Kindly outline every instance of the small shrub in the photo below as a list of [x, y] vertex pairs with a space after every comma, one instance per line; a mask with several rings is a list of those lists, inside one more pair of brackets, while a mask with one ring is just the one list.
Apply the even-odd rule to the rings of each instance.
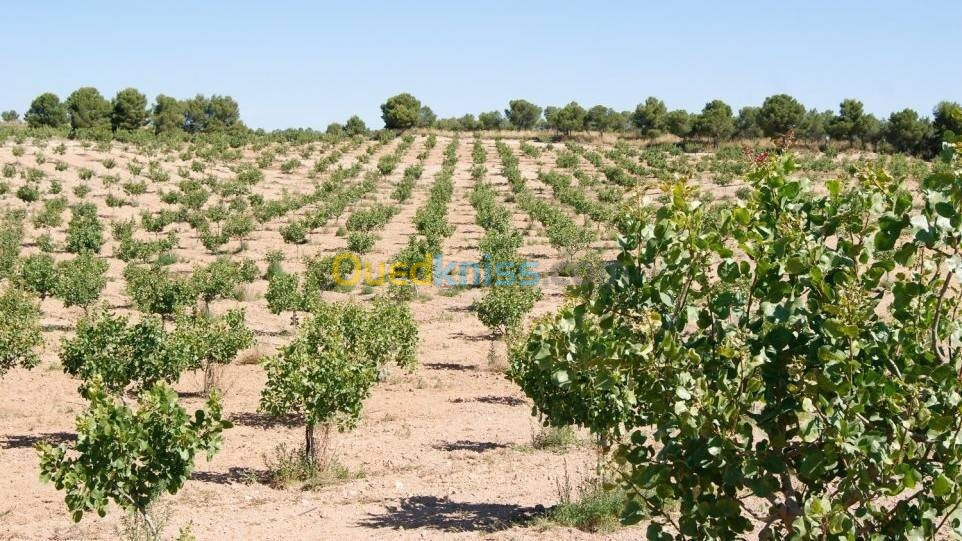
[[31, 183], [22, 185], [17, 189], [16, 194], [17, 198], [26, 203], [36, 202], [40, 197], [40, 190], [36, 184]]
[[374, 233], [358, 231], [349, 233], [347, 241], [347, 247], [349, 251], [360, 254], [364, 254], [371, 250], [376, 242], [377, 237]]
[[55, 296], [61, 299], [67, 307], [80, 306], [87, 312], [90, 305], [98, 299], [103, 288], [106, 284], [106, 279], [104, 275], [108, 267], [106, 261], [93, 255], [88, 252], [76, 255], [73, 259], [58, 263], [57, 268], [58, 279], [55, 290]]
[[573, 428], [569, 426], [554, 427], [552, 426], [542, 426], [538, 432], [532, 434], [531, 448], [538, 450], [545, 450], [555, 452], [563, 452], [578, 442], [577, 437]]
[[607, 489], [599, 479], [587, 479], [578, 486], [576, 497], [573, 493], [567, 471], [565, 479], [558, 483], [559, 502], [541, 521], [579, 529], [591, 533], [604, 533], [617, 529], [620, 525], [619, 519], [621, 512], [628, 500], [625, 491], [619, 488]]
[[138, 514], [148, 527], [150, 537], [158, 539], [162, 537], [149, 513], [149, 505], [164, 493], [176, 494], [193, 471], [195, 454], [203, 451], [209, 461], [219, 449], [222, 431], [231, 427], [231, 423], [222, 419], [220, 401], [216, 395], [209, 398], [205, 409], [190, 415], [179, 405], [176, 392], [160, 383], [141, 393], [135, 410], [101, 390], [94, 389], [88, 394], [89, 406], [76, 420], [78, 438], [72, 446], [61, 444], [58, 448], [44, 442], [38, 446], [41, 478], [66, 492], [65, 501], [74, 521], [79, 523], [85, 512], [95, 511], [103, 517], [111, 501], [128, 512]]
[[83, 203], [72, 208], [72, 217], [68, 225], [67, 234], [67, 250], [72, 253], [82, 253], [87, 252], [98, 253], [104, 242], [103, 235], [103, 227], [97, 215], [96, 206], [91, 203]]
[[280, 229], [280, 233], [284, 241], [284, 242], [294, 244], [303, 244], [307, 242], [307, 231], [303, 223], [299, 221], [293, 221]]
[[0, 376], [13, 367], [18, 366], [25, 368], [31, 368], [37, 365], [40, 360], [38, 353], [43, 344], [43, 338], [40, 325], [40, 310], [32, 296], [11, 285], [7, 285], [0, 295]]
[[45, 253], [29, 255], [22, 260], [20, 271], [21, 280], [26, 287], [42, 299], [53, 294], [56, 290], [58, 279], [58, 274], [53, 257]]

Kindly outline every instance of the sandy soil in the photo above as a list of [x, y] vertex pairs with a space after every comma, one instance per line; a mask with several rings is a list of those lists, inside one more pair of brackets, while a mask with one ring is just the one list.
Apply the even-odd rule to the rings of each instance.
[[[470, 311], [482, 290], [426, 287], [412, 305], [420, 333], [420, 366], [412, 374], [395, 369], [373, 392], [356, 431], [334, 435], [337, 456], [358, 478], [318, 490], [274, 489], [258, 481], [277, 446], [299, 447], [303, 438], [302, 427], [278, 425], [256, 411], [265, 374], [256, 362], [290, 340], [293, 332], [289, 315], [271, 315], [264, 300], [265, 280], [245, 285], [241, 300], [215, 301], [213, 312], [241, 306], [257, 336], [257, 346], [224, 370], [225, 411], [236, 425], [225, 434], [222, 449], [209, 463], [200, 458], [194, 474], [178, 494], [164, 497], [159, 508], [168, 518], [167, 534], [189, 524], [198, 539], [270, 539], [457, 538], [462, 539], [643, 538], [644, 525], [599, 535], [528, 521], [559, 501], [559, 485], [594, 477], [597, 457], [588, 435], [580, 434], [581, 443], [562, 452], [531, 449], [532, 438], [540, 429], [527, 398], [504, 376], [505, 352]], [[79, 382], [64, 374], [58, 362], [59, 343], [84, 313], [78, 308], [66, 309], [58, 299], [48, 299], [41, 303], [46, 344], [41, 365], [31, 370], [14, 369], [0, 379], [0, 539], [115, 539], [123, 514], [114, 508], [104, 519], [89, 515], [76, 525], [70, 520], [60, 492], [39, 480], [35, 443], [69, 441], [74, 436], [73, 418], [86, 407], [76, 391]], [[136, 148], [114, 143], [110, 149], [85, 148], [74, 141], [24, 142], [21, 146], [9, 140], [0, 146], [0, 164], [17, 164], [17, 176], [3, 180], [11, 189], [0, 197], [0, 209], [28, 208], [28, 227], [22, 254], [37, 252], [37, 236], [47, 232], [62, 249], [69, 210], [60, 228], [34, 229], [29, 219], [43, 203], [24, 204], [12, 194], [25, 182], [19, 172], [34, 167], [47, 174], [39, 184], [45, 193], [56, 178], [70, 204], [79, 201], [72, 188], [86, 183], [92, 190], [85, 200], [95, 202], [108, 240], [101, 253], [111, 263], [102, 302], [117, 313], [134, 314], [122, 277], [124, 262], [112, 257], [115, 246], [108, 224], [165, 208], [160, 192], [173, 190], [191, 164], [176, 153], [144, 155]], [[254, 259], [264, 271], [269, 250], [283, 250], [286, 270], [301, 271], [303, 257], [345, 250], [346, 239], [336, 233], [353, 210], [378, 202], [391, 204], [392, 189], [425, 148], [426, 134], [419, 134], [396, 168], [375, 190], [328, 224], [311, 232], [307, 245], [283, 244], [279, 229], [324, 202], [306, 206], [260, 225], [244, 242], [230, 241], [223, 251]], [[343, 155], [315, 179], [309, 174], [314, 161], [335, 150], [330, 144], [314, 144], [312, 154], [290, 174], [279, 171], [280, 162], [300, 154], [296, 146], [275, 160], [253, 191], [269, 199], [310, 192], [338, 166], [350, 167], [370, 148], [375, 149], [362, 170], [372, 170], [381, 156], [395, 151], [400, 139], [385, 144], [340, 142]], [[448, 218], [456, 232], [444, 242], [445, 259], [476, 262], [482, 232], [470, 202], [473, 137], [461, 135]], [[411, 196], [382, 230], [366, 260], [389, 262], [415, 231], [413, 216], [426, 199], [451, 136], [441, 135], [424, 160], [424, 171]], [[545, 269], [559, 262], [539, 223], [517, 206], [502, 170], [494, 139], [483, 139], [488, 177], [526, 238], [521, 252]], [[528, 187], [541, 198], [554, 199], [551, 188], [538, 180], [537, 171], [557, 169], [556, 158], [565, 146], [533, 143], [543, 151], [535, 158], [522, 153], [518, 139], [504, 139], [518, 157]], [[214, 259], [189, 225], [180, 223], [167, 227], [181, 232], [173, 271], [184, 272]], [[146, 195], [126, 196], [120, 185], [133, 177], [127, 164], [155, 160], [171, 175], [167, 182], [149, 182]], [[548, 282], [532, 317], [548, 313], [565, 301], [563, 285]], [[176, 386], [189, 410], [201, 405], [199, 375], [187, 374]], [[191, 177], [231, 178], [230, 163], [213, 162]], [[357, 288], [350, 293], [326, 293], [328, 299], [353, 298], [364, 303], [384, 288]], [[595, 248], [605, 256], [613, 255], [612, 226], [601, 225]], [[578, 166], [599, 183], [587, 192], [609, 185], [600, 170], [582, 157]], [[734, 197], [742, 183], [711, 186], [711, 198]], [[109, 193], [132, 200], [133, 205], [111, 208], [104, 201]], [[94, 178], [83, 182], [78, 175], [83, 167], [95, 172]], [[612, 146], [606, 143], [588, 147], [604, 155]], [[253, 161], [258, 153], [246, 148], [241, 161]], [[118, 184], [104, 185], [104, 175], [120, 176]], [[62, 142], [67, 146], [61, 157], [53, 149]], [[580, 224], [585, 219], [562, 205]], [[605, 155], [600, 163], [606, 168], [614, 162]], [[72, 257], [62, 251], [53, 254], [58, 260]], [[65, 171], [56, 171], [57, 160], [68, 165]], [[139, 230], [138, 238], [159, 237]], [[361, 182], [364, 172], [348, 182]], [[17, 145], [26, 153], [13, 155]], [[694, 176], [704, 182], [704, 170]], [[105, 158], [116, 162], [109, 170]], [[496, 360], [488, 360], [493, 346]]]
[[[231, 364], [224, 373], [225, 411], [236, 425], [225, 434], [222, 450], [209, 463], [200, 458], [195, 473], [178, 494], [164, 497], [160, 507], [169, 516], [168, 535], [189, 524], [198, 539], [238, 538], [251, 539], [466, 538], [514, 539], [551, 537], [590, 538], [594, 535], [556, 527], [533, 526], [525, 520], [559, 501], [558, 485], [568, 475], [574, 484], [594, 474], [596, 454], [585, 434], [582, 443], [562, 453], [531, 449], [532, 436], [540, 429], [527, 399], [503, 376], [504, 347], [496, 344], [499, 361], [493, 367], [487, 360], [492, 338], [469, 309], [482, 291], [468, 290], [454, 294], [431, 285], [413, 305], [420, 332], [420, 366], [414, 373], [392, 372], [367, 401], [360, 427], [334, 437], [338, 459], [360, 478], [318, 490], [274, 489], [256, 481], [277, 445], [300, 446], [303, 429], [274, 424], [256, 410], [264, 375], [257, 362]], [[73, 418], [85, 408], [76, 391], [78, 382], [63, 373], [57, 359], [60, 339], [70, 333], [83, 311], [65, 308], [58, 299], [46, 299], [42, 305], [46, 344], [41, 365], [31, 370], [14, 369], [0, 379], [0, 539], [115, 539], [122, 514], [115, 508], [103, 519], [88, 515], [77, 525], [70, 520], [60, 492], [40, 482], [34, 445], [39, 441], [68, 441], [74, 436]], [[101, 299], [114, 311], [133, 314], [121, 274], [125, 263], [111, 257], [116, 244], [110, 237], [109, 222], [164, 208], [159, 192], [173, 189], [179, 179], [177, 168], [190, 166], [173, 154], [160, 164], [171, 174], [168, 183], [149, 183], [146, 195], [127, 197], [119, 185], [105, 186], [99, 176], [111, 173], [129, 181], [128, 162], [153, 160], [117, 143], [106, 153], [66, 140], [67, 152], [61, 157], [52, 150], [61, 141], [51, 141], [43, 149], [28, 140], [23, 157], [13, 156], [13, 140], [0, 147], [0, 162], [41, 169], [46, 173], [41, 188], [58, 178], [70, 203], [80, 201], [72, 192], [81, 167], [95, 171], [86, 200], [96, 202], [108, 241], [101, 253], [110, 259], [109, 282]], [[302, 257], [344, 249], [345, 239], [334, 234], [353, 209], [312, 234], [306, 246], [283, 244], [278, 229], [309, 210], [310, 206], [262, 225], [240, 247], [233, 241], [225, 249], [256, 260], [263, 270], [268, 250], [283, 249], [288, 270], [299, 270]], [[469, 200], [472, 138], [462, 136], [448, 219], [457, 230], [445, 243], [445, 257], [472, 261], [478, 258], [477, 241], [482, 235]], [[414, 232], [413, 215], [425, 200], [450, 138], [439, 137], [411, 197], [383, 230], [368, 259], [387, 262]], [[242, 305], [259, 341], [256, 350], [240, 357], [248, 361], [275, 350], [291, 338], [290, 317], [269, 314], [263, 296], [267, 283], [261, 279], [246, 287], [243, 301], [217, 301], [212, 308], [215, 312]], [[318, 144], [315, 154], [290, 175], [279, 172], [280, 156], [254, 190], [269, 199], [313, 189], [307, 174], [315, 158], [331, 150]], [[214, 259], [187, 224], [174, 224], [181, 234], [174, 271], [185, 271]], [[557, 257], [531, 219], [510, 202], [518, 227], [526, 229], [525, 253], [547, 266]], [[426, 137], [419, 135], [394, 172], [357, 207], [389, 201], [393, 186], [423, 148]], [[520, 154], [517, 141], [507, 141], [521, 158], [524, 175], [536, 192], [551, 198], [551, 190], [535, 180], [538, 167], [553, 168], [558, 145], [535, 160]], [[486, 140], [488, 177], [506, 197], [510, 193], [492, 140]], [[201, 405], [199, 377], [188, 373], [177, 386], [189, 410]], [[533, 315], [545, 314], [562, 303], [562, 287], [549, 284]], [[0, 203], [5, 210], [26, 206], [12, 194], [25, 180], [14, 177]], [[103, 202], [108, 192], [133, 200], [134, 206], [110, 208]], [[34, 241], [43, 231], [28, 225], [23, 254], [38, 251]], [[337, 163], [349, 167], [372, 141], [346, 152]], [[399, 140], [381, 146], [363, 168], [375, 168], [379, 156], [392, 152]], [[329, 299], [353, 297], [363, 302], [372, 296], [359, 288], [349, 294], [329, 293]], [[215, 164], [204, 173], [227, 179], [232, 174], [226, 164]], [[639, 538], [644, 530], [622, 529], [603, 537]], [[62, 246], [69, 211], [65, 211], [63, 226], [47, 231]], [[101, 160], [111, 156], [116, 166], [108, 171]], [[54, 170], [58, 159], [69, 165], [66, 171]], [[35, 164], [38, 151], [48, 158], [42, 165]], [[30, 205], [28, 215], [41, 208], [40, 202]], [[54, 253], [57, 260], [71, 257], [67, 253]], [[607, 240], [598, 246], [610, 249], [614, 244]]]

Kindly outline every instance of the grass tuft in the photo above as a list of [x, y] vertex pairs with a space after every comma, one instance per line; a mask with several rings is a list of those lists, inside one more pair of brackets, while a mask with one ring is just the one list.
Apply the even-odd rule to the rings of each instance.
[[536, 521], [542, 526], [558, 525], [576, 528], [585, 532], [598, 533], [610, 532], [620, 527], [619, 517], [627, 501], [626, 492], [620, 488], [606, 489], [600, 478], [591, 478], [584, 480], [577, 488], [576, 495], [566, 468], [564, 478], [556, 484], [560, 502]]
[[273, 457], [265, 457], [265, 463], [268, 470], [267, 483], [274, 488], [288, 488], [295, 487], [305, 490], [313, 490], [364, 477], [363, 471], [352, 471], [332, 456], [322, 456], [315, 462], [307, 461], [303, 448], [289, 449], [285, 444], [276, 446]]

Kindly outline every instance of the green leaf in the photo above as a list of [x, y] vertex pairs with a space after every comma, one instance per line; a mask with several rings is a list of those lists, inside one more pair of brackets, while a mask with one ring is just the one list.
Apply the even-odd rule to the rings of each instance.
[[806, 266], [804, 262], [801, 258], [796, 256], [788, 259], [785, 263], [785, 269], [788, 274], [802, 274], [805, 270]]
[[942, 497], [951, 493], [953, 489], [954, 483], [944, 474], [940, 474], [934, 481], [932, 486], [933, 494], [937, 497]]

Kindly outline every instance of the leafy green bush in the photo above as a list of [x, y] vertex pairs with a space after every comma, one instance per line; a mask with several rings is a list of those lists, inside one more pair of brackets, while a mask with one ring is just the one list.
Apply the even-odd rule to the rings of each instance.
[[293, 158], [283, 162], [280, 167], [281, 171], [286, 174], [289, 174], [296, 170], [301, 164], [301, 162], [295, 158]]
[[69, 260], [57, 263], [57, 272], [58, 278], [54, 292], [55, 297], [61, 299], [66, 307], [81, 306], [86, 313], [91, 305], [99, 298], [102, 290], [106, 284], [105, 272], [107, 271], [108, 265], [106, 261], [89, 253], [82, 253]]
[[[404, 130], [415, 126], [419, 117], [421, 105], [420, 101], [410, 94], [406, 93], [402, 93], [389, 98], [385, 103], [381, 105], [382, 115], [386, 128]], [[353, 130], [351, 124], [354, 117], [347, 122], [347, 131], [352, 134]]]
[[552, 425], [579, 424], [608, 442], [619, 442], [614, 455], [624, 469], [622, 484], [630, 499], [621, 518], [629, 523], [651, 518], [650, 538], [735, 538], [756, 528], [746, 508], [749, 500], [768, 502], [760, 535], [800, 539], [935, 537], [944, 524], [959, 529], [962, 473], [959, 354], [953, 343], [962, 326], [954, 315], [960, 299], [951, 290], [962, 224], [962, 171], [954, 155], [950, 167], [923, 180], [919, 209], [913, 208], [913, 193], [879, 169], [863, 168], [851, 179], [830, 181], [824, 194], [793, 178], [794, 156], [756, 156], [748, 200], [715, 212], [699, 202], [690, 186], [678, 183], [653, 218], [629, 214], [620, 221], [621, 253], [606, 282], [582, 286], [579, 301], [537, 324], [525, 342], [512, 349], [510, 374]]
[[26, 203], [36, 202], [40, 197], [40, 192], [39, 188], [36, 184], [30, 183], [19, 186], [16, 192], [17, 198]]
[[[318, 447], [315, 437], [315, 426], [322, 425], [326, 430], [333, 425], [343, 430], [354, 427], [360, 418], [363, 402], [377, 381], [378, 370], [384, 363], [395, 362], [402, 366], [410, 366], [414, 360], [413, 354], [417, 339], [416, 330], [408, 312], [389, 312], [391, 303], [381, 303], [368, 311], [355, 304], [329, 304], [319, 300], [313, 307], [311, 316], [303, 322], [295, 339], [265, 364], [267, 382], [262, 392], [260, 408], [271, 415], [280, 416], [303, 414], [306, 423], [304, 459], [314, 464], [318, 459]], [[403, 326], [406, 330], [394, 333]]]
[[165, 268], [154, 265], [141, 265], [131, 264], [124, 268], [123, 276], [126, 282], [126, 292], [139, 311], [149, 314], [155, 314], [165, 317], [169, 317], [183, 308], [191, 305], [196, 300], [196, 293], [190, 282], [184, 279], [172, 276], [170, 272]]
[[85, 512], [95, 511], [105, 517], [110, 500], [126, 511], [140, 515], [147, 524], [151, 538], [160, 538], [161, 534], [148, 512], [149, 504], [164, 493], [175, 494], [189, 477], [194, 467], [194, 456], [203, 451], [209, 461], [220, 447], [222, 431], [231, 427], [231, 422], [222, 419], [220, 401], [216, 395], [209, 397], [205, 409], [196, 411], [192, 417], [178, 404], [176, 392], [162, 384], [156, 384], [140, 394], [136, 411], [96, 387], [88, 395], [90, 403], [86, 412], [78, 416], [76, 423], [78, 435], [76, 443], [69, 447], [65, 444], [55, 447], [47, 443], [38, 444], [41, 478], [66, 492], [65, 501], [74, 521], [79, 522]]
[[196, 267], [191, 275], [191, 284], [196, 296], [200, 297], [207, 304], [217, 298], [228, 298], [232, 297], [237, 286], [244, 282], [249, 282], [255, 280], [257, 274], [256, 265], [253, 269], [245, 262], [238, 262], [222, 257], [207, 265]]
[[286, 311], [294, 312], [293, 318], [296, 322], [296, 313], [306, 310], [306, 300], [300, 289], [299, 280], [297, 274], [289, 274], [280, 269], [271, 274], [268, 280], [268, 288], [265, 296], [270, 312], [276, 314]]
[[37, 350], [44, 344], [40, 325], [40, 311], [35, 301], [31, 296], [12, 285], [7, 285], [0, 297], [0, 376], [15, 366], [30, 368], [37, 365], [40, 361]]
[[303, 244], [307, 242], [307, 230], [301, 220], [294, 220], [281, 228], [280, 233], [283, 239], [286, 243], [297, 244]]
[[346, 221], [345, 226], [349, 231], [369, 231], [384, 227], [388, 222], [399, 210], [396, 206], [377, 203], [367, 208], [357, 210], [351, 214]]
[[524, 316], [532, 310], [535, 302], [541, 298], [541, 292], [539, 288], [527, 286], [513, 285], [506, 285], [502, 286], [494, 286], [488, 289], [485, 294], [476, 304], [474, 308], [480, 321], [497, 335], [504, 335], [511, 329], [518, 328], [523, 321]]
[[67, 235], [67, 251], [78, 254], [87, 252], [98, 253], [104, 242], [103, 235], [103, 227], [97, 215], [96, 206], [91, 203], [83, 203], [73, 207], [71, 220], [68, 224]]
[[348, 235], [347, 242], [347, 249], [352, 252], [359, 254], [363, 254], [366, 253], [372, 249], [377, 240], [377, 236], [373, 233], [361, 231], [353, 231]]
[[75, 336], [64, 339], [61, 345], [60, 361], [66, 373], [82, 379], [81, 393], [85, 395], [92, 390], [101, 390], [122, 396], [132, 385], [135, 390], [146, 389], [158, 381], [175, 382], [187, 365], [189, 351], [167, 348], [168, 337], [161, 320], [155, 316], [147, 316], [131, 326], [126, 317], [101, 312], [93, 317], [80, 319]]
[[28, 289], [43, 299], [55, 293], [57, 287], [59, 275], [53, 257], [48, 254], [31, 254], [22, 260], [20, 270], [20, 277], [23, 284]]
[[216, 388], [215, 366], [229, 364], [240, 351], [254, 344], [253, 334], [245, 325], [244, 310], [230, 310], [222, 316], [214, 317], [201, 313], [181, 313], [176, 321], [176, 328], [169, 338], [168, 348], [175, 350], [181, 349], [190, 352], [190, 357], [185, 368], [192, 370], [202, 370], [204, 374], [204, 391], [207, 395]]
[[9, 212], [0, 218], [0, 277], [6, 277], [11, 275], [15, 270], [18, 260], [24, 235], [23, 221], [24, 217], [23, 212]]

